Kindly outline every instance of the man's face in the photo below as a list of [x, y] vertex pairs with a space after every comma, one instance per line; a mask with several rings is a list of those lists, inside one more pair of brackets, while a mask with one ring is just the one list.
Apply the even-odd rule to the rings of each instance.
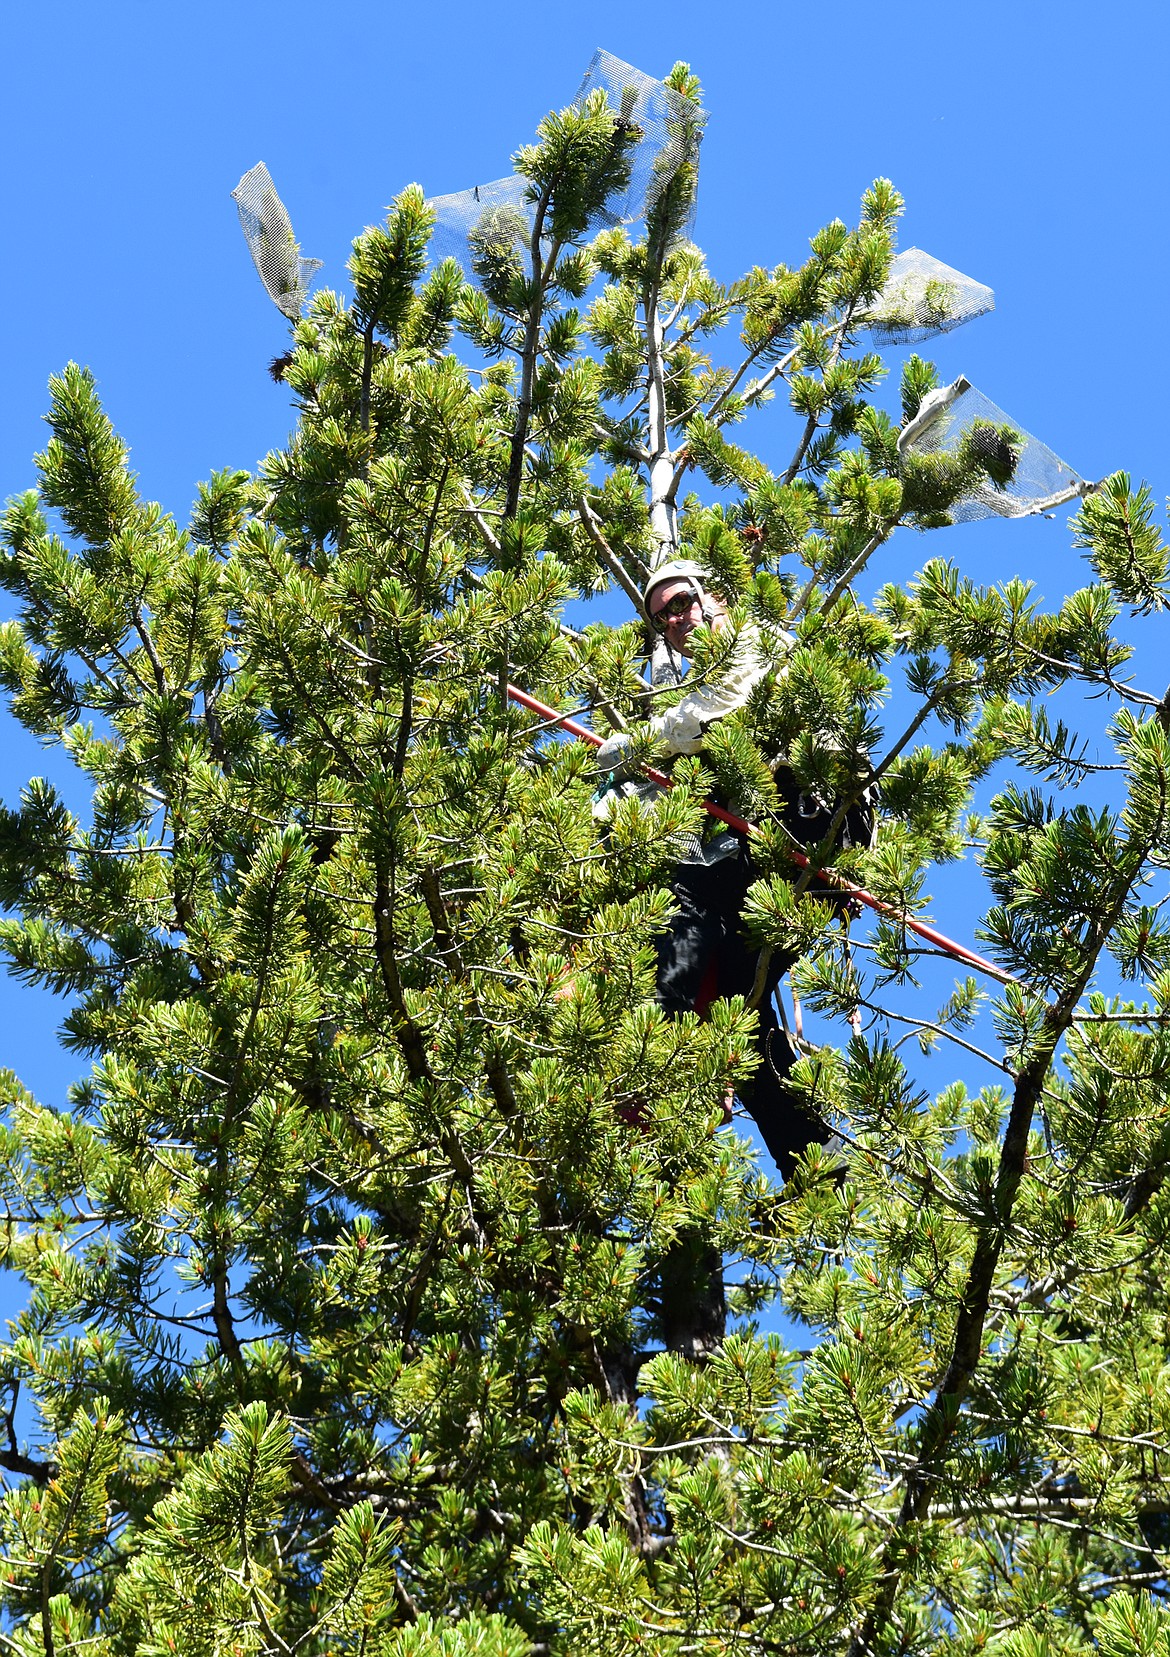
[[[691, 633], [704, 622], [701, 602], [696, 593], [693, 583], [683, 578], [675, 578], [651, 590], [649, 610], [652, 622], [677, 652], [689, 657], [687, 642]], [[708, 596], [708, 606], [713, 612], [711, 625], [717, 628], [726, 608], [719, 600]]]

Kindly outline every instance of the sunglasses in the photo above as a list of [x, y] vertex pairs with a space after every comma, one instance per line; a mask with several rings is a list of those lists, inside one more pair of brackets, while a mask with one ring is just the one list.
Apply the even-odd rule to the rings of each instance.
[[651, 615], [651, 623], [656, 631], [664, 632], [670, 621], [680, 618], [688, 613], [694, 605], [699, 604], [700, 600], [696, 595], [679, 593]]

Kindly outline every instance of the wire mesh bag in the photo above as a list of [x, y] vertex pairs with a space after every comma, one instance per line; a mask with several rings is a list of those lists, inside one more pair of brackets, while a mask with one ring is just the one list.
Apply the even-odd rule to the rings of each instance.
[[257, 272], [270, 297], [286, 317], [294, 320], [300, 316], [312, 276], [321, 266], [321, 260], [301, 258], [288, 214], [276, 191], [266, 167], [262, 161], [244, 174], [232, 194], [237, 206], [240, 222]]
[[898, 254], [892, 262], [888, 278], [866, 321], [877, 343], [899, 344], [920, 341], [942, 334], [994, 309], [993, 290], [936, 259], [921, 249], [909, 248]]
[[[630, 154], [630, 179], [625, 189], [610, 200], [600, 222], [608, 226], [635, 224], [653, 210], [666, 186], [684, 164], [696, 164], [706, 112], [650, 76], [600, 49], [590, 63], [572, 104], [579, 107], [591, 92], [604, 90], [614, 113], [637, 128], [640, 135]], [[530, 246], [533, 222], [528, 179], [515, 174], [465, 190], [431, 198], [428, 203], [436, 217], [428, 254], [436, 261], [451, 257], [471, 272], [484, 263], [512, 260], [516, 251], [526, 254]]]
[[429, 257], [436, 262], [452, 257], [470, 271], [483, 259], [507, 259], [514, 249], [524, 254], [530, 246], [532, 227], [532, 207], [526, 199], [528, 180], [514, 173], [505, 178], [428, 200], [428, 205], [435, 213], [435, 223], [428, 249]]
[[[1011, 477], [1001, 489], [987, 480], [947, 510], [954, 522], [969, 522], [991, 517], [1016, 518], [1041, 513], [1088, 493], [1093, 486], [1081, 480], [1049, 447], [1022, 430], [1005, 412], [962, 377], [950, 386], [927, 394], [918, 413], [899, 437], [899, 450], [926, 453], [954, 451], [967, 433], [974, 433], [977, 454], [981, 443], [986, 446], [988, 460], [1014, 461]], [[1004, 426], [1014, 435], [1009, 438], [1002, 432]]]
[[[707, 113], [671, 88], [601, 48], [591, 60], [573, 101], [578, 108], [592, 91], [603, 90], [615, 112], [641, 130], [641, 136], [631, 154], [629, 182], [623, 196], [611, 198], [606, 214], [611, 225], [635, 223], [651, 215], [664, 189], [683, 165], [696, 165]], [[693, 200], [688, 225], [693, 221]]]

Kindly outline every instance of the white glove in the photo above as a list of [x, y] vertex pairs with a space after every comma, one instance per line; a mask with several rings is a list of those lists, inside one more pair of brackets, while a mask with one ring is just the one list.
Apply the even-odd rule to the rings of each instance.
[[604, 741], [596, 751], [595, 762], [597, 771], [618, 780], [631, 773], [635, 768], [630, 765], [627, 752], [632, 742], [632, 738], [628, 732], [614, 732]]

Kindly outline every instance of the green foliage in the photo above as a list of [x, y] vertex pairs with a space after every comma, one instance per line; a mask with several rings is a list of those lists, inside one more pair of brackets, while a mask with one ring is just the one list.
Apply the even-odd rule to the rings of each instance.
[[1170, 567], [1170, 555], [1156, 527], [1152, 524], [1153, 504], [1149, 489], [1143, 485], [1133, 492], [1129, 477], [1121, 471], [1104, 480], [1100, 490], [1085, 501], [1073, 524], [1074, 544], [1084, 548], [1096, 575], [1110, 586], [1120, 599], [1144, 613], [1162, 608], [1166, 602], [1166, 582]]
[[[139, 1648], [157, 1654], [175, 1649], [213, 1654], [239, 1649], [262, 1650], [266, 1623], [278, 1609], [273, 1593], [280, 1560], [272, 1544], [273, 1525], [288, 1485], [292, 1435], [287, 1420], [269, 1421], [265, 1404], [258, 1402], [229, 1413], [224, 1423], [225, 1441], [186, 1467], [173, 1491], [155, 1505], [140, 1549], [118, 1587], [121, 1614], [141, 1631]], [[360, 1592], [363, 1560], [350, 1556], [348, 1585]], [[337, 1582], [337, 1572], [326, 1569], [325, 1592]]]
[[[1119, 473], [1085, 502], [1074, 525], [1096, 579], [1052, 608], [1022, 579], [982, 588], [937, 555], [909, 583], [872, 590], [870, 566], [899, 527], [940, 528], [969, 491], [1011, 481], [1019, 434], [977, 425], [948, 453], [899, 455], [896, 418], [876, 404], [884, 365], [857, 341], [888, 276], [902, 199], [885, 179], [812, 239], [806, 261], [717, 282], [684, 235], [695, 187], [698, 81], [679, 63], [675, 160], [659, 163], [645, 237], [611, 226], [638, 133], [600, 96], [548, 118], [517, 158], [532, 215], [484, 214], [464, 273], [451, 261], [425, 274], [429, 212], [414, 186], [353, 246], [353, 302], [322, 291], [295, 327], [286, 368], [298, 428], [253, 477], [225, 469], [202, 484], [186, 531], [140, 496], [87, 371], [56, 377], [38, 485], [4, 509], [0, 577], [18, 613], [0, 632], [0, 681], [20, 722], [70, 755], [92, 797], [79, 816], [40, 778], [0, 812], [0, 949], [18, 977], [70, 998], [62, 1037], [91, 1066], [61, 1110], [0, 1072], [0, 1259], [27, 1289], [4, 1346], [0, 1598], [16, 1652], [512, 1657], [525, 1653], [1006, 1653], [1163, 1651], [1170, 1376], [1164, 1293], [1170, 1225], [1170, 936], [1163, 910], [1170, 843], [1170, 740], [1162, 695], [1119, 679], [1132, 647], [1118, 623], [1162, 606], [1167, 569], [1148, 494]], [[756, 1010], [737, 998], [671, 1021], [654, 1000], [655, 939], [670, 919], [669, 879], [712, 791], [759, 823], [746, 922], [762, 947], [802, 956], [790, 979], [802, 1034], [792, 1090], [839, 1132], [844, 1151], [813, 1149], [780, 1191], [721, 1120], [727, 1091], [747, 1075]], [[650, 719], [701, 681], [718, 687], [745, 641], [770, 664], [747, 702], [673, 765], [672, 789], [593, 818], [593, 753], [508, 701], [507, 684], [634, 734], [634, 757], [653, 757]], [[730, 625], [695, 631], [691, 687], [649, 684], [645, 623], [570, 631], [561, 618], [571, 596], [638, 588], [662, 551], [699, 559], [730, 604]], [[981, 934], [998, 961], [944, 969], [910, 922], [930, 912], [939, 865], [974, 854], [989, 891]], [[792, 866], [794, 795], [830, 817], [812, 861], [863, 887], [880, 908], [857, 916], [821, 876]], [[765, 462], [727, 434], [783, 389], [795, 421], [787, 463]], [[841, 848], [841, 831], [866, 790], [880, 805], [876, 844]], [[901, 374], [903, 422], [939, 380], [916, 356]], [[756, 1326], [777, 1302], [800, 1349]]]
[[371, 227], [354, 242], [348, 270], [354, 287], [353, 319], [357, 325], [397, 339], [406, 316], [416, 303], [415, 288], [425, 268], [427, 244], [434, 219], [418, 186], [412, 185], [398, 197], [384, 227]]
[[128, 448], [116, 434], [100, 407], [92, 374], [71, 363], [52, 385], [52, 406], [47, 420], [54, 435], [38, 460], [41, 476], [40, 495], [46, 504], [59, 510], [69, 530], [96, 551], [105, 547], [133, 516], [138, 501], [127, 466]]

